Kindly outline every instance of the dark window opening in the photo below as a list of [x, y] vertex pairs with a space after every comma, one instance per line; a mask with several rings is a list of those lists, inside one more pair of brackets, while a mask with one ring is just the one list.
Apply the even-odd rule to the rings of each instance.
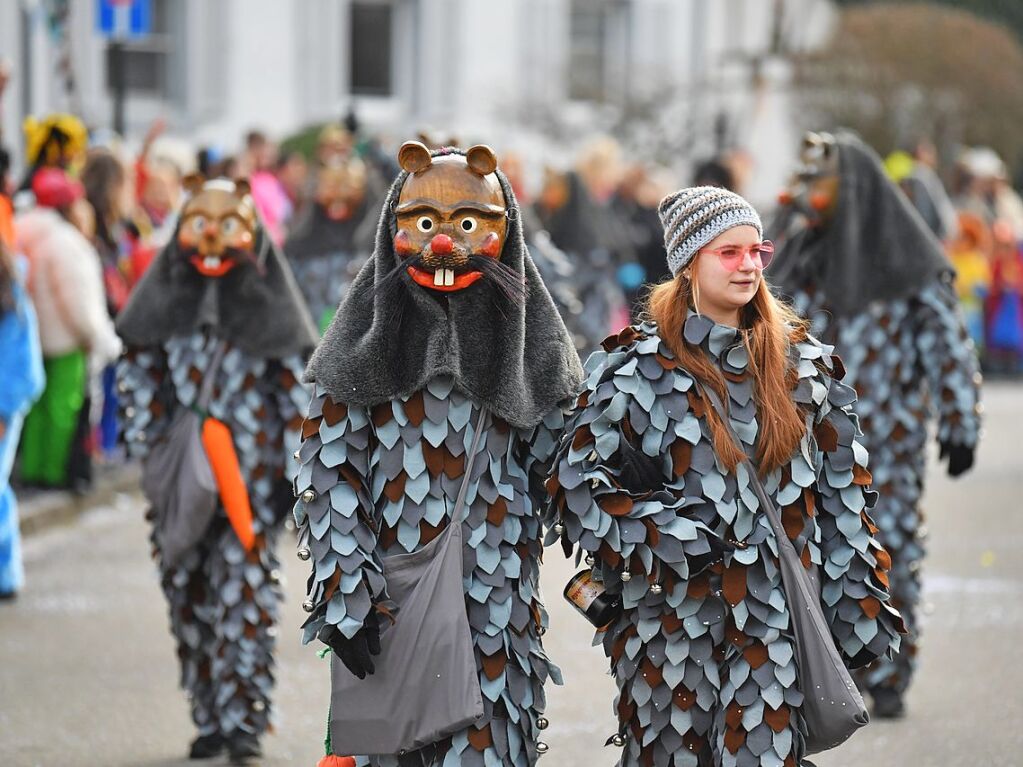
[[390, 4], [371, 2], [356, 2], [351, 5], [350, 88], [352, 94], [386, 96], [393, 94], [392, 71], [393, 8]]

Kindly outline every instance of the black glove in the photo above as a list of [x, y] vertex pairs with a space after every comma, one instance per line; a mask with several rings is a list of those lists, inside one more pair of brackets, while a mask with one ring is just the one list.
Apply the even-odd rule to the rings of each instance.
[[665, 484], [666, 480], [656, 459], [633, 447], [626, 439], [622, 438], [620, 442], [619, 453], [620, 470], [618, 480], [620, 485], [626, 490], [637, 494], [661, 490]]
[[725, 541], [715, 536], [707, 535], [707, 541], [710, 546], [710, 551], [704, 554], [694, 555], [687, 555], [687, 560], [689, 568], [689, 575], [690, 579], [701, 573], [709, 567], [720, 561], [722, 561], [726, 552], [734, 551], [737, 547], [733, 544]]
[[375, 668], [372, 656], [379, 655], [381, 651], [379, 622], [376, 615], [371, 613], [367, 618], [363, 627], [349, 640], [335, 625], [326, 625], [318, 631], [317, 637], [330, 647], [351, 673], [361, 680], [375, 672]]
[[940, 450], [940, 459], [948, 458], [948, 465], [947, 470], [950, 477], [957, 477], [970, 470], [974, 463], [975, 447], [956, 443], [942, 442]]

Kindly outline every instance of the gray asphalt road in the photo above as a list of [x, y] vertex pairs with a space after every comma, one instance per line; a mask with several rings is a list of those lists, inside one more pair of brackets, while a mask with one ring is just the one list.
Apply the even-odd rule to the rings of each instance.
[[[168, 767], [190, 763], [181, 759], [193, 734], [183, 696], [176, 687], [176, 666], [162, 598], [148, 551], [139, 498], [124, 495], [112, 506], [96, 509], [74, 524], [27, 540], [28, 587], [16, 604], [0, 606], [0, 767]], [[838, 750], [815, 760], [820, 767], [910, 765], [917, 767], [1005, 767], [1023, 764], [1023, 463], [1023, 386], [993, 385], [986, 388], [987, 430], [976, 472], [955, 483], [933, 468], [926, 503], [930, 519], [931, 556], [926, 570], [927, 622], [921, 672], [909, 698], [910, 717], [898, 723], [875, 723]], [[601, 651], [590, 646], [591, 632], [559, 595], [573, 568], [553, 549], [545, 565], [544, 583], [553, 623], [547, 643], [550, 654], [564, 668], [566, 687], [549, 689], [551, 727], [545, 737], [551, 748], [540, 767], [612, 766], [618, 754], [602, 745], [614, 728], [611, 712], [612, 686]], [[321, 750], [328, 692], [326, 664], [297, 641], [305, 566], [292, 556], [289, 548], [284, 555], [288, 597], [281, 634], [277, 732], [265, 739], [266, 765], [315, 765]]]

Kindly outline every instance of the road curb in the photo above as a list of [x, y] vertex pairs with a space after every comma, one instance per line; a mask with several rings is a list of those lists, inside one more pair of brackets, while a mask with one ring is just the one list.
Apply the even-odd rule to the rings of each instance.
[[87, 509], [112, 503], [118, 494], [137, 490], [140, 482], [140, 469], [136, 464], [130, 464], [101, 473], [96, 479], [92, 490], [83, 495], [61, 490], [43, 491], [18, 499], [19, 525], [22, 536], [37, 534], [54, 526], [74, 521]]

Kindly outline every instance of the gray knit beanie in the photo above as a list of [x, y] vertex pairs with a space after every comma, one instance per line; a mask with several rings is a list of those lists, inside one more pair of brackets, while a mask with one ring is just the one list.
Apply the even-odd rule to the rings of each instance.
[[658, 213], [663, 226], [668, 265], [673, 277], [693, 260], [698, 251], [727, 230], [742, 225], [752, 225], [761, 237], [763, 232], [761, 220], [756, 210], [742, 197], [723, 188], [707, 186], [682, 189], [665, 197], [658, 206]]

